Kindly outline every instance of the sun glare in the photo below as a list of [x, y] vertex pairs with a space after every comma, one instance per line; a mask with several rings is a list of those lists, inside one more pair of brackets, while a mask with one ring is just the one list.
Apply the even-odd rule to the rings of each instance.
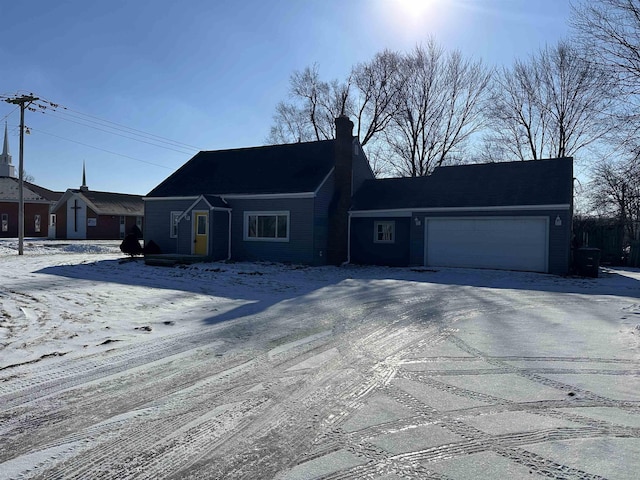
[[437, 0], [396, 0], [397, 7], [398, 7], [401, 13], [407, 16], [407, 19], [418, 20], [428, 13], [429, 9], [434, 6]]

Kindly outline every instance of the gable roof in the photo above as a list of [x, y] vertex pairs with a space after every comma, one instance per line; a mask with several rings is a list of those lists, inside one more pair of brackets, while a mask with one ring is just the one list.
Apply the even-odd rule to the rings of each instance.
[[31, 190], [35, 192], [44, 198], [52, 202], [58, 201], [62, 196], [64, 192], [53, 191], [37, 185], [25, 181], [25, 185]]
[[96, 214], [101, 215], [136, 216], [144, 216], [144, 204], [141, 196], [128, 194], [87, 190], [68, 189], [53, 208], [53, 212], [57, 210], [70, 198], [77, 196], [83, 200]]
[[214, 151], [201, 151], [150, 192], [146, 197], [159, 197], [194, 196], [202, 194], [222, 195], [227, 194], [260, 194], [303, 193], [315, 191], [330, 171], [334, 164], [334, 140], [311, 142]]
[[436, 168], [431, 175], [424, 177], [398, 178], [367, 180], [354, 196], [352, 210], [379, 210], [433, 208], [549, 205], [570, 204], [572, 200], [573, 170], [573, 158], [568, 158], [464, 165]]
[[[48, 203], [52, 203], [58, 200], [63, 194], [62, 192], [55, 192], [28, 182], [23, 182], [23, 198], [25, 202]], [[19, 201], [19, 179], [12, 177], [0, 177], [0, 201]]]

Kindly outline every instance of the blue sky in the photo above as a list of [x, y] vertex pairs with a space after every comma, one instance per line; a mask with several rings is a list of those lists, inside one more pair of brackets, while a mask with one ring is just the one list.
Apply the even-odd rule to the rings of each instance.
[[[26, 124], [32, 131], [25, 139], [25, 170], [43, 187], [61, 191], [81, 185], [82, 165], [85, 161], [89, 189], [146, 194], [198, 151], [264, 145], [276, 103], [286, 98], [290, 73], [317, 62], [323, 79], [344, 78], [354, 64], [368, 60], [383, 48], [406, 52], [432, 35], [443, 46], [483, 60], [488, 65], [506, 65], [568, 35], [567, 21], [570, 11], [568, 0], [258, 0], [183, 0], [116, 0], [102, 1], [70, 0], [17, 2], [0, 0], [1, 37], [0, 44], [0, 96], [32, 92], [43, 99], [65, 106], [67, 110], [26, 113]], [[0, 101], [0, 120], [8, 122], [13, 165], [18, 165], [18, 135], [19, 113], [15, 106]], [[190, 146], [163, 145], [173, 150], [128, 139], [122, 135], [157, 143], [158, 138], [142, 137], [131, 128]], [[119, 136], [105, 132], [104, 121], [117, 123]]]

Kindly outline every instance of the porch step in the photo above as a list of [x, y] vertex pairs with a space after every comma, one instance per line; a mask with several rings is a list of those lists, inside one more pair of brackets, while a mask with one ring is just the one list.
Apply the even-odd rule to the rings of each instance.
[[166, 254], [158, 254], [156, 255], [145, 255], [144, 260], [146, 265], [155, 266], [162, 266], [171, 267], [180, 264], [192, 264], [194, 263], [210, 261], [209, 257], [197, 255], [188, 255]]

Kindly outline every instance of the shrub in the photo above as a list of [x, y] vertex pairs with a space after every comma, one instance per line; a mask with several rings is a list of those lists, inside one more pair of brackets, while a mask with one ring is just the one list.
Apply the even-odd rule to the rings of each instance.
[[123, 241], [120, 246], [120, 249], [122, 252], [131, 256], [141, 255], [144, 252], [139, 242], [135, 233], [128, 233], [125, 237]]

